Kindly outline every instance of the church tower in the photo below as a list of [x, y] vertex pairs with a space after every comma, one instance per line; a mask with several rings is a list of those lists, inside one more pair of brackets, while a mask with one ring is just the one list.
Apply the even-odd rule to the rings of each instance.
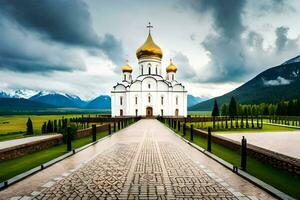
[[166, 77], [163, 74], [161, 63], [163, 57], [163, 53], [161, 49], [153, 40], [151, 33], [151, 23], [147, 27], [149, 31], [145, 42], [137, 49], [136, 54], [138, 60], [139, 72], [137, 77], [133, 78], [132, 77], [133, 68], [129, 65], [128, 61], [122, 66], [123, 78], [122, 82], [116, 84], [111, 92], [111, 109], [112, 117], [135, 116], [149, 117], [158, 116], [187, 117], [187, 92], [182, 84], [177, 81], [175, 76], [177, 71], [177, 68], [171, 59], [166, 69]]
[[136, 54], [138, 61], [140, 71], [140, 75], [162, 75], [161, 66], [161, 62], [163, 55], [161, 48], [156, 44], [154, 42], [151, 35], [151, 31], [150, 29], [154, 27], [149, 23], [150, 24], [146, 27], [149, 29], [149, 33], [147, 38], [143, 45], [139, 48], [137, 49]]

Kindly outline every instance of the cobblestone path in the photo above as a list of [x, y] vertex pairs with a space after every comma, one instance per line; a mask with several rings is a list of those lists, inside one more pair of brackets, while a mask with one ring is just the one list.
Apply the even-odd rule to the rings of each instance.
[[[42, 186], [32, 188], [30, 195], [24, 196], [24, 192], [13, 197], [12, 199], [44, 199], [152, 199], [219, 199], [225, 200], [232, 199], [244, 199], [253, 200], [258, 199], [255, 192], [258, 191], [262, 193], [263, 199], [271, 199], [260, 190], [256, 188], [247, 182], [238, 180], [239, 186], [246, 188], [251, 191], [246, 195], [233, 188], [238, 188], [229, 184], [210, 169], [206, 164], [212, 162], [205, 157], [203, 161], [207, 163], [195, 161], [192, 155], [193, 154], [200, 158], [201, 153], [195, 151], [175, 136], [166, 128], [156, 120], [144, 120], [127, 128], [107, 140], [110, 144], [101, 144], [105, 146], [103, 151], [97, 152], [87, 160], [76, 167], [52, 179]], [[17, 190], [22, 186], [19, 182], [14, 191], [20, 192]], [[228, 170], [227, 173], [233, 173]], [[224, 171], [224, 168], [219, 168]]]

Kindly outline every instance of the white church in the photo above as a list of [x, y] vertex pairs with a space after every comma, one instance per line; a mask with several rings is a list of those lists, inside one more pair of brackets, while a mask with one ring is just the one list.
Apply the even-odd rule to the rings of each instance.
[[137, 49], [136, 54], [139, 66], [139, 75], [133, 80], [132, 73], [133, 69], [127, 62], [123, 67], [122, 65], [123, 78], [122, 82], [116, 84], [111, 92], [111, 113], [112, 117], [133, 116], [140, 116], [145, 117], [160, 116], [187, 117], [187, 92], [184, 86], [176, 80], [176, 74], [177, 68], [171, 59], [169, 64], [165, 69], [167, 74], [163, 74], [163, 70], [161, 64], [161, 62], [163, 55], [161, 48], [153, 41], [150, 31], [151, 26], [149, 22], [149, 33], [145, 42], [141, 47]]

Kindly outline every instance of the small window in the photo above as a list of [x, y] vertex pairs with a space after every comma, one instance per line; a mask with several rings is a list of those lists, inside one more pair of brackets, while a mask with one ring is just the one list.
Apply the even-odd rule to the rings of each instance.
[[135, 110], [135, 115], [138, 116], [138, 109]]
[[123, 97], [120, 97], [120, 105], [123, 105]]
[[156, 66], [156, 76], [158, 74], [158, 70]]
[[149, 67], [148, 70], [148, 74], [151, 74], [151, 67]]
[[178, 97], [176, 97], [176, 105], [178, 105]]
[[149, 90], [151, 87], [151, 85], [149, 83], [148, 86]]
[[143, 76], [143, 66], [141, 66], [141, 72]]
[[138, 101], [138, 97], [135, 97], [135, 103], [137, 106]]
[[151, 101], [151, 97], [149, 95], [148, 97], [148, 103], [152, 102]]
[[162, 95], [161, 100], [161, 105], [165, 104], [164, 103], [164, 97]]
[[172, 80], [174, 80], [174, 74], [172, 74]]
[[124, 73], [124, 80], [126, 80], [126, 75]]
[[163, 109], [161, 109], [161, 116], [163, 116], [164, 112], [163, 114]]

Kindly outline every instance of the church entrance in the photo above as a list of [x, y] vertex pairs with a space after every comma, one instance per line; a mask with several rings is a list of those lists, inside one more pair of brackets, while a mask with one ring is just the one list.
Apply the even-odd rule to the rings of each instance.
[[175, 116], [177, 117], [179, 114], [179, 110], [177, 108], [175, 111]]
[[151, 107], [147, 107], [146, 110], [146, 117], [152, 117], [153, 115], [153, 108]]

